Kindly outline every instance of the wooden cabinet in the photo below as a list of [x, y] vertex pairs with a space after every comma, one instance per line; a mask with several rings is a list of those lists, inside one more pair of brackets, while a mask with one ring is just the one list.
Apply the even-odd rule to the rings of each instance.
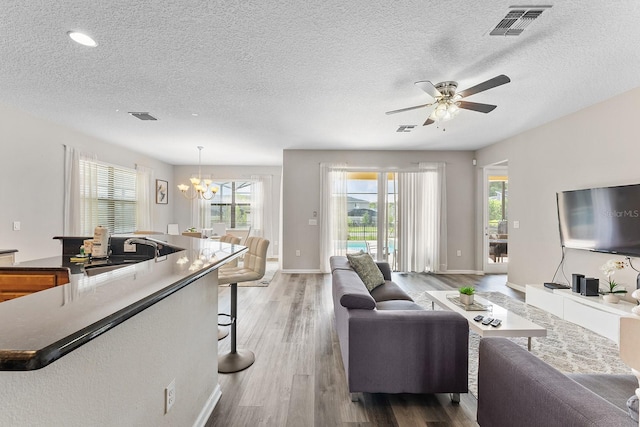
[[65, 268], [37, 269], [23, 268], [17, 268], [0, 268], [0, 302], [19, 297], [67, 283], [69, 283], [69, 270]]
[[15, 257], [13, 252], [7, 252], [3, 253], [0, 253], [0, 266], [8, 266], [12, 265], [15, 261]]

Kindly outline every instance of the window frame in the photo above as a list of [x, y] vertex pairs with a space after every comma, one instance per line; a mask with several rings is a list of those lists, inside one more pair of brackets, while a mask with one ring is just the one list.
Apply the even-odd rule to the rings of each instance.
[[[229, 229], [247, 230], [252, 228], [254, 222], [251, 211], [252, 209], [252, 200], [254, 196], [254, 186], [257, 181], [244, 179], [230, 179], [222, 181], [215, 181], [212, 185], [218, 187], [219, 190], [215, 197], [210, 201], [211, 224], [216, 223], [224, 223]], [[238, 201], [238, 190], [251, 186], [251, 191], [249, 192], [247, 201]], [[238, 227], [238, 209], [245, 209], [246, 220], [244, 225]], [[231, 194], [227, 196], [223, 193], [225, 186], [230, 189]], [[222, 201], [222, 197], [230, 197], [230, 201]], [[228, 208], [228, 221], [225, 217], [225, 212]], [[241, 187], [236, 187], [239, 182]]]

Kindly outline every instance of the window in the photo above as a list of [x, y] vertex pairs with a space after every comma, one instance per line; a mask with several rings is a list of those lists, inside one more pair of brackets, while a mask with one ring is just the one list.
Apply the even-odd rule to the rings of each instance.
[[211, 203], [211, 223], [225, 223], [227, 228], [238, 229], [247, 229], [252, 226], [251, 209], [251, 202], [255, 183], [250, 181], [230, 181], [228, 182], [217, 182], [213, 184], [219, 188]]
[[136, 211], [137, 207], [136, 192], [136, 170], [92, 161], [80, 160], [79, 164], [80, 178], [81, 208], [81, 230], [84, 235], [93, 235], [94, 229], [98, 224], [107, 227], [111, 233], [126, 233], [133, 232], [136, 228]]

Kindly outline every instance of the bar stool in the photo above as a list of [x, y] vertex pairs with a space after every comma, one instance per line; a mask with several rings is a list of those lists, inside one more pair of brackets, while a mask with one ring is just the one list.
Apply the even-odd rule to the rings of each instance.
[[[220, 236], [219, 241], [222, 242], [236, 245], [240, 244], [241, 238], [230, 234], [224, 234], [226, 235]], [[219, 325], [218, 328], [218, 340], [224, 339], [225, 337], [229, 335], [229, 329], [223, 328]], [[223, 270], [229, 268], [238, 266], [238, 257], [228, 263], [222, 266], [220, 270]]]
[[218, 272], [218, 284], [230, 284], [231, 297], [230, 306], [230, 315], [221, 313], [221, 315], [230, 316], [230, 322], [221, 326], [231, 326], [231, 348], [230, 353], [220, 356], [218, 360], [218, 372], [223, 373], [231, 373], [240, 371], [252, 365], [256, 359], [254, 353], [249, 350], [238, 350], [236, 344], [237, 338], [236, 334], [237, 318], [237, 283], [242, 282], [259, 280], [264, 276], [266, 269], [267, 250], [269, 245], [269, 241], [260, 237], [248, 237], [244, 244], [249, 248], [244, 255], [243, 266], [221, 268]]
[[[233, 245], [240, 245], [240, 238], [231, 234], [225, 234], [224, 236], [220, 236], [220, 241], [224, 243], [229, 243]], [[219, 327], [224, 325], [218, 325], [218, 341], [225, 338], [229, 335], [229, 329], [224, 329]], [[236, 267], [238, 266], [238, 258], [234, 258], [234, 259], [230, 261], [226, 264], [221, 267], [220, 266], [220, 270], [224, 270], [225, 268]]]

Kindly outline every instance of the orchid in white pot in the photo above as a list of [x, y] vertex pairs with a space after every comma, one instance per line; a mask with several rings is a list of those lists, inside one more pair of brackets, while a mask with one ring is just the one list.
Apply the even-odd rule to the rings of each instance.
[[627, 290], [621, 284], [616, 282], [612, 277], [615, 272], [624, 268], [626, 263], [623, 261], [618, 261], [611, 259], [604, 264], [601, 268], [602, 273], [607, 277], [605, 290], [601, 291], [604, 295], [604, 301], [612, 303], [619, 303], [619, 294], [626, 294]]

